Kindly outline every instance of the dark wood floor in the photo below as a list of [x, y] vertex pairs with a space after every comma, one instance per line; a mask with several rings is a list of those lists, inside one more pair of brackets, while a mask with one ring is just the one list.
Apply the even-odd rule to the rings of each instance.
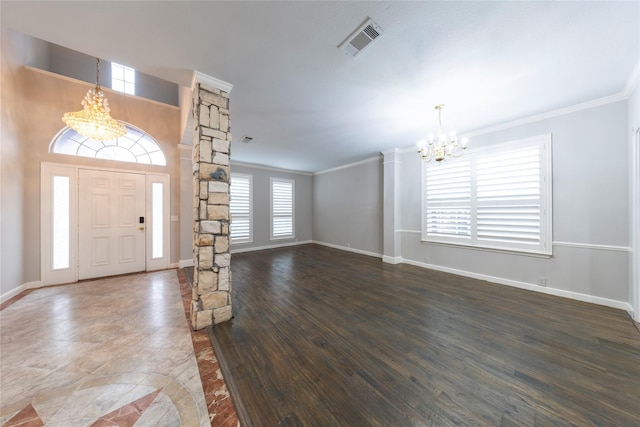
[[399, 426], [498, 425], [551, 426], [565, 425], [640, 426], [640, 336], [626, 312], [405, 265], [386, 265], [378, 259], [315, 245], [302, 246], [237, 254], [232, 256], [234, 320], [214, 327], [209, 331], [243, 426]]

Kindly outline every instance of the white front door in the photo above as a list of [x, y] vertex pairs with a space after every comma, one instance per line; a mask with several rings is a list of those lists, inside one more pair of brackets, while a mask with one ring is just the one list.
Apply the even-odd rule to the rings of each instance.
[[78, 276], [80, 280], [84, 279], [144, 271], [146, 267], [146, 240], [145, 235], [147, 226], [145, 219], [145, 175], [140, 174], [79, 169], [79, 204], [78, 221], [79, 263]]

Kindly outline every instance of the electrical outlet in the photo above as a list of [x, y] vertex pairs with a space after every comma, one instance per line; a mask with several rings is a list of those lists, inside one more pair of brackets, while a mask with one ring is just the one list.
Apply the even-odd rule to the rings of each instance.
[[539, 276], [537, 282], [538, 285], [541, 286], [546, 287], [547, 285], [547, 281], [546, 277], [542, 276]]
[[425, 263], [429, 263], [429, 258], [430, 257], [426, 256], [424, 258]]

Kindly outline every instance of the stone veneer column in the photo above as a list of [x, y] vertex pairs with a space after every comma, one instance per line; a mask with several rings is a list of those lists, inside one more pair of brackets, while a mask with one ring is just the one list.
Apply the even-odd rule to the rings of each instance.
[[230, 174], [229, 165], [231, 136], [229, 122], [229, 102], [228, 93], [201, 82], [194, 84], [193, 109], [195, 128], [193, 155], [193, 170], [194, 246], [193, 250], [194, 262], [194, 272], [191, 308], [191, 324], [196, 330], [231, 319], [232, 311], [230, 292], [231, 287], [229, 227], [229, 190]]

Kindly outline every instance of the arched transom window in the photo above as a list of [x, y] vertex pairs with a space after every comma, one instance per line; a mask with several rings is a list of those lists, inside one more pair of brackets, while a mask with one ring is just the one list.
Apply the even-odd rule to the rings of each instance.
[[146, 164], [166, 166], [166, 159], [159, 144], [147, 133], [127, 123], [123, 123], [127, 130], [127, 134], [110, 141], [98, 141], [82, 136], [69, 127], [65, 127], [55, 136], [50, 145], [50, 152], [69, 155], [126, 162]]

